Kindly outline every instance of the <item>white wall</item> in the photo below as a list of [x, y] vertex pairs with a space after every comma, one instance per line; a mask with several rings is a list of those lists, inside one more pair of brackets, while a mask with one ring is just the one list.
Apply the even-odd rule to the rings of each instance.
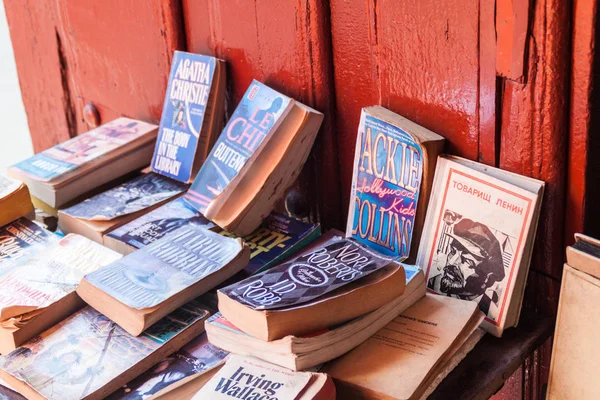
[[4, 174], [7, 167], [33, 154], [33, 150], [20, 90], [9, 31], [4, 8], [4, 3], [0, 1], [0, 173]]

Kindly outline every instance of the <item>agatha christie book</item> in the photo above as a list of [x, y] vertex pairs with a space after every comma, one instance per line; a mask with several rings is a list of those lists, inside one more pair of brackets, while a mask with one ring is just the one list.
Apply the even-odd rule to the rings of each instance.
[[22, 182], [0, 175], [0, 226], [6, 225], [22, 217], [26, 217], [33, 219], [35, 216], [34, 210], [29, 191], [26, 185]]
[[157, 132], [157, 127], [151, 124], [126, 118], [119, 118], [35, 155], [10, 167], [8, 171], [9, 175], [23, 181], [27, 184], [32, 195], [52, 207], [57, 208], [94, 188], [144, 166], [150, 162], [153, 147]]
[[103, 244], [103, 236], [115, 229], [133, 220], [163, 204], [170, 199], [180, 195], [187, 189], [187, 185], [151, 172], [146, 174], [142, 174], [113, 188], [87, 199], [82, 202], [58, 212], [58, 226], [64, 233], [77, 233]]
[[295, 372], [254, 358], [231, 355], [225, 365], [192, 399], [196, 400], [209, 399], [214, 400], [251, 399], [319, 400], [332, 400], [336, 398], [335, 386], [329, 377], [324, 374], [308, 372]]
[[154, 154], [151, 166], [153, 171], [179, 181], [188, 183], [195, 176], [206, 157], [220, 131], [223, 111], [225, 78], [223, 61], [213, 57], [179, 51], [175, 50]]
[[86, 275], [76, 291], [84, 301], [113, 320], [130, 333], [137, 335], [174, 309], [204, 293], [241, 270], [247, 264], [249, 257], [249, 249], [239, 240], [228, 238], [197, 226], [184, 226], [159, 240], [93, 273]]
[[136, 250], [144, 247], [160, 239], [169, 233], [177, 229], [186, 225], [191, 225], [204, 227], [208, 229], [213, 228], [215, 225], [200, 214], [194, 209], [182, 198], [177, 198], [151, 211], [108, 233], [104, 238], [104, 245], [123, 254], [128, 254]]
[[108, 397], [107, 400], [134, 400], [156, 398], [162, 394], [190, 381], [195, 377], [222, 364], [229, 353], [216, 347], [209, 343], [206, 334], [202, 334], [194, 339], [180, 350], [170, 355]]
[[405, 274], [401, 265], [350, 239], [336, 239], [309, 251], [287, 262], [228, 286], [218, 291], [219, 311], [236, 326], [257, 338], [270, 341], [288, 335], [301, 335], [344, 322], [380, 307], [403, 293], [405, 286]]
[[75, 293], [75, 289], [85, 274], [96, 270], [120, 258], [119, 254], [78, 235], [69, 235], [59, 240], [53, 240], [42, 247], [38, 245], [29, 247], [22, 257], [17, 259], [12, 267], [0, 277], [0, 351], [2, 355], [66, 317], [83, 305]]
[[423, 238], [416, 263], [424, 269], [428, 281], [427, 286], [429, 292], [476, 302], [486, 317], [483, 326], [490, 333], [500, 336], [505, 328], [517, 325], [534, 241], [544, 187], [543, 182], [453, 156], [441, 156], [438, 162], [433, 188], [432, 199], [427, 216]]
[[444, 138], [380, 106], [363, 108], [357, 137], [353, 177], [347, 231], [347, 235], [383, 254], [405, 260], [411, 253], [411, 243], [416, 232], [417, 247], [424, 218], [437, 157], [443, 146]]
[[43, 251], [43, 248], [59, 241], [59, 237], [44, 229], [29, 220], [25, 218], [21, 218], [1, 228], [0, 229], [0, 277], [7, 272], [18, 263], [18, 260], [32, 254]]
[[209, 314], [202, 304], [194, 301], [183, 306], [161, 320], [138, 337], [130, 336], [116, 324], [90, 307], [86, 307], [9, 354], [0, 358], [0, 377], [18, 392], [31, 399], [82, 399], [91, 400], [104, 398], [174, 351], [178, 350], [203, 330], [203, 321]]
[[276, 202], [297, 177], [307, 157], [323, 118], [322, 114], [290, 98], [279, 93], [257, 81], [253, 81], [220, 136], [185, 197], [194, 207], [210, 220], [230, 232], [244, 236], [254, 231], [272, 210]]

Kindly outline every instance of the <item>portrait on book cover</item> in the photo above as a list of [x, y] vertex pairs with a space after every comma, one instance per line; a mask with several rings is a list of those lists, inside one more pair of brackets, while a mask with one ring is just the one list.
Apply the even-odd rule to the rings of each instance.
[[433, 256], [428, 282], [428, 288], [440, 294], [466, 300], [476, 301], [479, 305], [480, 310], [490, 319], [494, 321], [498, 320], [501, 300], [505, 291], [512, 259], [512, 246], [513, 238], [494, 228], [448, 209], [443, 212], [438, 243]]

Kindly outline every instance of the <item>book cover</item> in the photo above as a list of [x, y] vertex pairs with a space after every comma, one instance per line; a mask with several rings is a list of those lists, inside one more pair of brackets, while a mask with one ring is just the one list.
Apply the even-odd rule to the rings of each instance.
[[242, 249], [242, 242], [228, 238], [197, 226], [187, 225], [152, 243], [93, 273], [86, 275], [85, 279], [91, 284], [131, 308], [143, 309], [155, 306], [220, 269], [234, 259]]
[[46, 182], [50, 182], [62, 175], [66, 174], [91, 161], [107, 155], [114, 150], [131, 142], [155, 130], [156, 126], [140, 121], [124, 118], [119, 118], [55, 146], [18, 163], [11, 167], [20, 170], [33, 179]]
[[182, 193], [186, 190], [187, 186], [181, 183], [154, 173], [147, 173], [137, 177], [61, 211], [66, 214], [75, 218], [98, 221], [107, 221], [142, 210]]
[[0, 277], [0, 321], [38, 309], [46, 307], [75, 291], [84, 275], [119, 259], [121, 255], [79, 235], [67, 235], [67, 236], [46, 246], [40, 251], [32, 252], [30, 247], [24, 257], [18, 259], [15, 266]]
[[179, 51], [175, 51], [172, 63], [155, 150], [151, 165], [152, 171], [182, 182], [188, 182], [191, 178], [195, 155], [200, 137], [213, 81], [216, 64], [216, 59], [212, 57]]
[[254, 358], [241, 356], [232, 354], [226, 363], [216, 375], [194, 396], [192, 400], [209, 399], [296, 399], [309, 383], [313, 374], [309, 372], [295, 372]]
[[237, 175], [257, 149], [268, 139], [269, 135], [280, 122], [282, 118], [289, 110], [291, 99], [277, 92], [254, 79], [218, 139], [194, 181], [185, 198], [195, 208], [203, 214], [211, 201], [216, 198]]
[[484, 327], [495, 335], [502, 332], [511, 297], [517, 280], [518, 271], [532, 222], [538, 195], [442, 156], [438, 162], [432, 198], [426, 224], [428, 228], [420, 247], [417, 264], [422, 265], [427, 279], [428, 292], [476, 302], [486, 317]]
[[58, 242], [59, 237], [41, 227], [25, 218], [21, 218], [1, 228], [0, 229], [0, 277], [10, 270], [13, 266], [18, 265], [19, 260], [27, 256], [43, 251], [44, 248]]
[[161, 347], [168, 344], [171, 339], [196, 322], [207, 317], [209, 313], [200, 302], [192, 301], [161, 320], [138, 337], [133, 337], [113, 322], [89, 306], [84, 308], [7, 355], [0, 358], [0, 369], [28, 385], [45, 398], [58, 400], [71, 399], [82, 399], [103, 387]]
[[200, 226], [209, 229], [215, 225], [193, 209], [183, 198], [177, 198], [154, 210], [141, 216], [109, 233], [107, 236], [120, 241], [136, 248], [140, 249], [160, 239], [169, 233], [187, 225]]
[[190, 342], [180, 350], [172, 354], [127, 384], [107, 398], [107, 400], [141, 400], [146, 399], [156, 394], [160, 391], [182, 380], [198, 374], [213, 368], [223, 362], [229, 353], [216, 347], [209, 343], [206, 334], [202, 334]]
[[352, 194], [348, 222], [347, 235], [385, 255], [396, 257], [400, 260], [406, 259], [409, 254], [423, 171], [423, 151], [419, 143], [407, 131], [366, 113], [363, 109], [358, 131], [352, 187]]
[[295, 259], [233, 284], [220, 290], [225, 295], [255, 310], [267, 310], [294, 306], [308, 302], [365, 276], [391, 263], [394, 259], [383, 256], [352, 240], [346, 239], [340, 239], [315, 249], [310, 252]]
[[[315, 239], [320, 235], [320, 224], [306, 223], [278, 213], [272, 212], [265, 220], [259, 228], [249, 235], [243, 237], [244, 242], [248, 245], [251, 251], [249, 264], [245, 267], [244, 271], [250, 275], [267, 270], [302, 248]], [[219, 233], [229, 237], [236, 238], [237, 236], [222, 229]]]

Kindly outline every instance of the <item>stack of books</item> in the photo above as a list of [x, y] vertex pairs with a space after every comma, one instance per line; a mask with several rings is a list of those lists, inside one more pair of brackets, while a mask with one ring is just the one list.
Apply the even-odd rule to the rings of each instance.
[[[336, 398], [415, 399], [426, 398], [449, 371], [473, 348], [486, 331], [497, 336], [518, 322], [544, 188], [544, 183], [454, 156], [443, 155], [444, 138], [382, 107], [366, 107], [362, 112], [357, 136], [351, 198], [345, 232], [331, 230], [321, 236], [321, 225], [280, 214], [277, 204], [302, 170], [323, 120], [323, 114], [254, 80], [222, 130], [225, 96], [225, 62], [212, 57], [175, 52], [160, 126], [122, 117], [43, 152], [8, 169], [10, 178], [0, 179], [0, 379], [21, 395], [36, 399], [234, 399], [271, 398], [328, 400]], [[59, 232], [53, 233], [32, 221], [34, 205], [58, 217]]]

